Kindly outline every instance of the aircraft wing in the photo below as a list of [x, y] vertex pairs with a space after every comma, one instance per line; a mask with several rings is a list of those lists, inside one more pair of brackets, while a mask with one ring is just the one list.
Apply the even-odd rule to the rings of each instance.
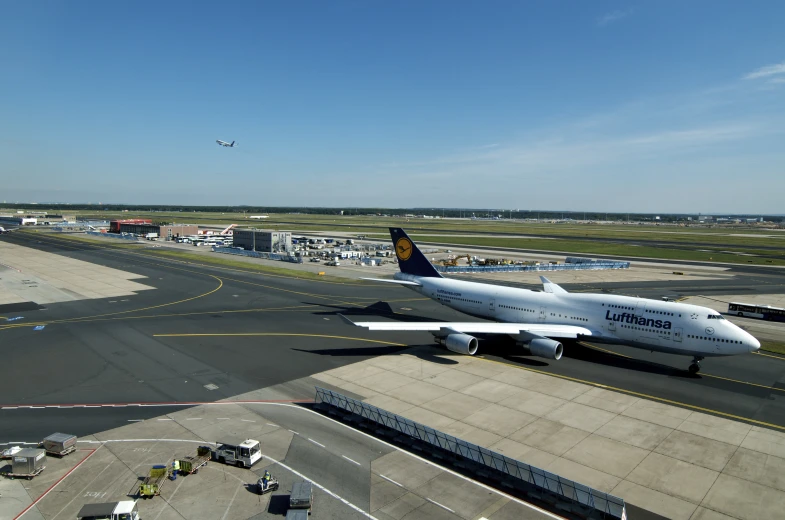
[[552, 338], [575, 338], [579, 335], [590, 336], [594, 335], [590, 329], [581, 326], [530, 323], [461, 322], [401, 322], [393, 321], [353, 322], [345, 316], [339, 315], [343, 320], [352, 325], [365, 328], [372, 331], [413, 331], [438, 332], [443, 329], [448, 329], [467, 334], [497, 334], [514, 335], [525, 333]]
[[372, 281], [376, 282], [389, 283], [401, 285], [412, 286], [422, 286], [419, 283], [411, 281], [400, 280], [390, 279], [366, 278], [363, 277], [362, 280]]

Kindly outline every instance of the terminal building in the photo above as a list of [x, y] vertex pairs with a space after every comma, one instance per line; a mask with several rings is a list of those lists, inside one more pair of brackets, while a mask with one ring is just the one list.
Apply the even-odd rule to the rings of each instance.
[[233, 240], [233, 245], [248, 250], [272, 253], [288, 253], [292, 251], [292, 237], [290, 232], [269, 231], [259, 230], [246, 230], [234, 229]]

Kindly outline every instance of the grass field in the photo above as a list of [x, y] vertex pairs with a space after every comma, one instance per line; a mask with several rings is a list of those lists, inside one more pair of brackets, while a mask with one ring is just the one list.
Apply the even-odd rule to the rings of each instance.
[[[591, 255], [652, 258], [667, 260], [683, 260], [734, 263], [748, 263], [754, 265], [785, 265], [785, 258], [746, 256], [710, 251], [703, 251], [687, 249], [662, 247], [629, 245], [596, 241], [583, 241], [552, 239], [529, 239], [486, 237], [443, 237], [423, 236], [418, 242], [432, 243], [498, 247], [523, 250], [527, 249], [587, 254]], [[411, 234], [412, 238], [417, 239], [417, 234]], [[504, 256], [502, 251], [498, 256]]]
[[785, 355], [785, 342], [776, 341], [762, 340], [761, 343], [761, 350], [780, 354]]

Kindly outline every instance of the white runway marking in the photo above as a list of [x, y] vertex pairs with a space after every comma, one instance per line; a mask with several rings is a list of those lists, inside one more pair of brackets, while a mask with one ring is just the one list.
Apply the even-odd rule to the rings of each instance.
[[312, 484], [331, 496], [335, 498], [362, 515], [372, 520], [379, 520], [366, 511], [336, 494], [312, 479], [288, 466], [266, 455], [264, 455], [268, 460], [288, 470], [300, 478], [305, 480], [309, 480]]
[[435, 501], [430, 499], [431, 498], [426, 498], [426, 500], [444, 509], [453, 513], [455, 513], [455, 511]]
[[404, 488], [405, 487], [401, 484], [385, 476], [380, 474], [379, 476], [384, 479], [402, 488]]
[[310, 438], [307, 439], [314, 444], [315, 444], [323, 448], [326, 446]]
[[361, 466], [361, 464], [359, 462], [355, 461], [354, 460], [350, 458], [345, 456], [346, 455], [342, 455], [343, 458], [359, 466]]

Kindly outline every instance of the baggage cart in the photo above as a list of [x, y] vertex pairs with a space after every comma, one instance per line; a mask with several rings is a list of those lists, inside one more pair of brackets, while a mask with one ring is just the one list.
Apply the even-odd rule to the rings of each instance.
[[62, 457], [76, 450], [76, 445], [77, 437], [70, 434], [58, 433], [54, 433], [44, 439], [41, 444], [48, 455], [52, 455]]
[[211, 458], [212, 450], [210, 446], [198, 446], [196, 456], [189, 456], [179, 459], [179, 473], [183, 475], [194, 474], [198, 472], [199, 468], [206, 465]]
[[45, 468], [46, 455], [44, 449], [36, 449], [26, 448], [19, 451], [13, 455], [11, 471], [4, 474], [11, 479], [18, 478], [22, 478], [31, 479], [41, 473]]
[[139, 496], [146, 498], [160, 495], [162, 486], [167, 479], [168, 473], [166, 465], [154, 465], [147, 476], [139, 487]]
[[313, 492], [312, 483], [309, 481], [304, 481], [300, 482], [296, 482], [293, 486], [290, 496], [289, 509], [295, 509], [306, 510], [310, 512], [312, 506], [313, 496]]

